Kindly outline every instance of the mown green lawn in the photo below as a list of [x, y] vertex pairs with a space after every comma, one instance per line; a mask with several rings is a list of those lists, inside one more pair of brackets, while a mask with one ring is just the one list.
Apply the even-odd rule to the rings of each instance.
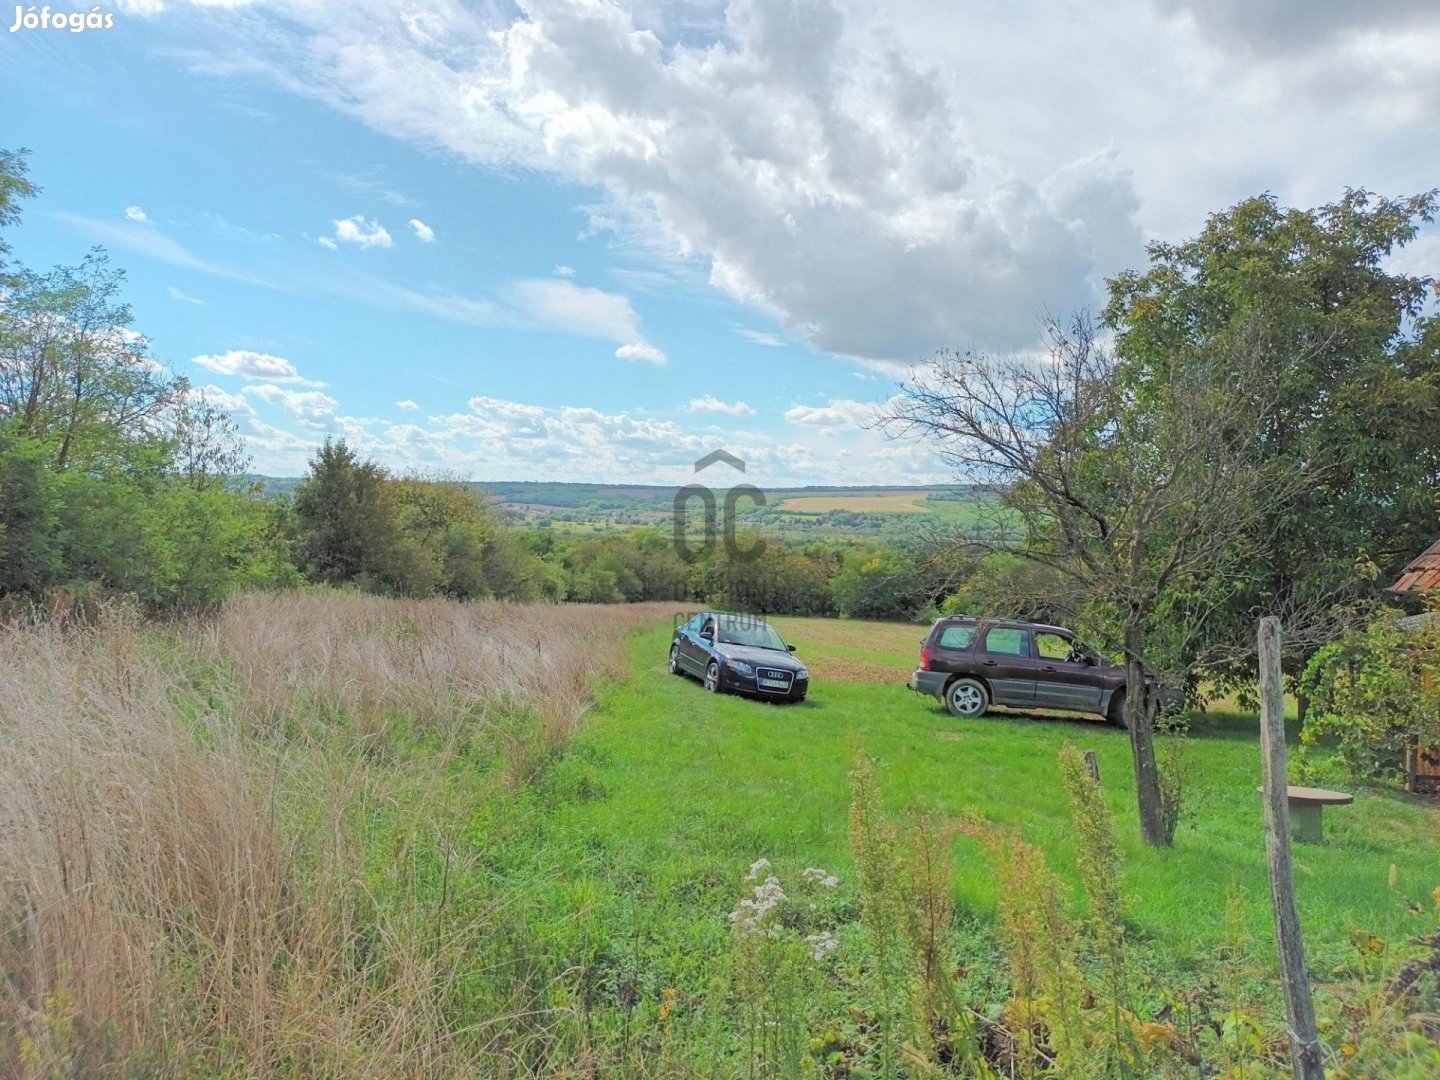
[[[1227, 897], [1240, 893], [1257, 971], [1269, 967], [1271, 952], [1255, 719], [1236, 714], [1197, 718], [1186, 742], [1194, 771], [1187, 795], [1192, 811], [1172, 850], [1148, 850], [1138, 843], [1128, 742], [1123, 733], [1098, 722], [1006, 715], [961, 721], [904, 688], [920, 629], [785, 618], [775, 622], [817, 673], [809, 701], [797, 707], [706, 695], [696, 682], [665, 671], [669, 627], [639, 633], [633, 641], [631, 677], [604, 688], [566, 755], [552, 768], [542, 786], [535, 849], [526, 844], [524, 858], [564, 883], [544, 899], [560, 935], [632, 937], [636, 959], [660, 982], [704, 980], [706, 954], [726, 947], [725, 915], [747, 888], [741, 879], [752, 861], [764, 857], [787, 879], [814, 865], [838, 874], [854, 890], [846, 842], [847, 774], [858, 751], [876, 760], [887, 800], [898, 814], [910, 807], [952, 818], [967, 814], [1017, 825], [1067, 879], [1074, 880], [1069, 806], [1060, 781], [1056, 754], [1066, 741], [1095, 750], [1124, 845], [1126, 891], [1136, 944], [1178, 974], [1235, 937], [1226, 924]], [[1415, 799], [1359, 791], [1354, 805], [1326, 810], [1327, 845], [1296, 847], [1300, 915], [1314, 969], [1322, 972], [1349, 956], [1351, 927], [1393, 939], [1431, 927], [1432, 891], [1440, 882], [1440, 809]], [[975, 840], [957, 839], [955, 894], [960, 915], [983, 927], [995, 910], [990, 876]]]

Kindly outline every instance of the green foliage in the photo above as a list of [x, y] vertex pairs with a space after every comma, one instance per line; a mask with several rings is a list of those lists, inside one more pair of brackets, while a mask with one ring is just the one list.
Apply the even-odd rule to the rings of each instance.
[[[1294, 630], [1307, 615], [1342, 601], [1369, 598], [1434, 538], [1437, 526], [1433, 494], [1440, 489], [1440, 445], [1432, 435], [1440, 424], [1440, 325], [1425, 306], [1433, 280], [1393, 271], [1390, 256], [1412, 241], [1437, 210], [1436, 191], [1394, 200], [1348, 189], [1336, 203], [1309, 210], [1282, 208], [1272, 196], [1252, 197], [1210, 217], [1199, 236], [1179, 244], [1152, 244], [1148, 269], [1114, 278], [1105, 316], [1139, 386], [1173, 378], [1218, 351], [1242, 352], [1259, 365], [1269, 401], [1250, 421], [1257, 437], [1249, 453], [1257, 467], [1268, 462], [1308, 479], [1304, 486], [1254, 520], [1237, 523], [1236, 541], [1251, 552], [1224, 580], [1223, 617], [1211, 629], [1212, 640], [1235, 641], [1252, 637], [1254, 610], [1288, 614]], [[1230, 684], [1253, 679], [1253, 656], [1229, 665]], [[1357, 574], [1357, 563], [1369, 564], [1371, 574]]]
[[1416, 745], [1440, 746], [1440, 619], [1409, 630], [1396, 623], [1397, 612], [1388, 609], [1370, 625], [1320, 649], [1306, 666], [1301, 685], [1310, 702], [1303, 734], [1303, 762], [1313, 769], [1321, 746], [1333, 739], [1349, 772], [1356, 778], [1392, 782], [1403, 777], [1405, 750]]
[[846, 552], [843, 564], [829, 583], [835, 609], [842, 615], [860, 618], [887, 620], [907, 620], [929, 603], [937, 591], [936, 584], [926, 572], [925, 560], [915, 551], [880, 545], [864, 545]]

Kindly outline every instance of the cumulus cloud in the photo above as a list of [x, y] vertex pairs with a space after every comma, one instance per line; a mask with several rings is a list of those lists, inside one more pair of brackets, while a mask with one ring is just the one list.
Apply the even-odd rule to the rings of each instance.
[[327, 384], [303, 378], [290, 360], [278, 356], [249, 350], [231, 350], [221, 354], [196, 355], [191, 362], [216, 374], [235, 376], [249, 380], [276, 383], [290, 383], [319, 388]]
[[634, 361], [640, 361], [661, 364], [665, 363], [667, 358], [663, 352], [654, 346], [646, 342], [633, 342], [621, 346], [615, 350], [615, 356], [620, 359]]
[[432, 243], [436, 240], [436, 235], [432, 228], [422, 221], [416, 218], [409, 219], [409, 224], [414, 231], [416, 235], [422, 242], [428, 243]]
[[[665, 41], [612, 0], [536, 0], [502, 30], [446, 4], [400, 14], [386, 5], [361, 2], [338, 24], [327, 18], [328, 48], [285, 52], [286, 76], [382, 130], [442, 145], [479, 163], [541, 167], [602, 188], [619, 216], [596, 216], [591, 227], [643, 233], [676, 256], [703, 259], [714, 287], [777, 315], [791, 333], [825, 350], [872, 358], [907, 358], [946, 342], [978, 340], [1009, 348], [1034, 340], [1036, 312], [1091, 301], [1102, 258], [1122, 246], [1141, 251], [1130, 177], [1116, 158], [1078, 163], [1062, 190], [999, 165], [970, 143], [953, 88], [943, 75], [867, 33], [849, 32], [846, 14], [827, 0], [732, 0], [717, 41]], [[457, 65], [471, 47], [477, 60]]]
[[333, 424], [339, 404], [336, 399], [318, 390], [299, 391], [291, 390], [269, 383], [245, 386], [241, 393], [247, 398], [254, 397], [272, 405], [282, 407], [289, 418], [305, 427], [315, 430], [324, 430]]
[[728, 403], [711, 395], [707, 395], [691, 400], [687, 407], [689, 411], [700, 412], [719, 413], [742, 417], [755, 415], [755, 410], [745, 402], [739, 401]]
[[912, 361], [938, 344], [1022, 349], [1036, 340], [1038, 314], [1097, 302], [1103, 277], [1143, 260], [1144, 231], [1175, 238], [1198, 229], [1206, 212], [1264, 187], [1299, 205], [1332, 199], [1346, 182], [1406, 192], [1429, 185], [1435, 166], [1412, 150], [1439, 135], [1440, 9], [1429, 0], [1243, 2], [1239, 0], [1118, 0], [1102, 9], [1060, 8], [1033, 0], [968, 13], [962, 25], [941, 0], [902, 0], [880, 7], [841, 0], [731, 0], [722, 12], [707, 7], [701, 33], [666, 8], [611, 0], [526, 0], [515, 14], [426, 0], [398, 8], [381, 0], [358, 0], [344, 7], [284, 4], [284, 20], [234, 22], [236, 48], [194, 60], [210, 74], [264, 74], [395, 137], [444, 149], [482, 166], [536, 170], [600, 188], [589, 232], [616, 231], [632, 249], [698, 266], [716, 287], [776, 319], [791, 338], [866, 359]]
[[142, 208], [136, 205], [130, 205], [125, 208], [124, 215], [128, 220], [135, 222], [144, 222], [148, 221], [148, 216]]
[[363, 248], [374, 247], [388, 248], [392, 246], [392, 238], [388, 231], [377, 222], [367, 220], [363, 215], [356, 215], [349, 218], [337, 219], [333, 222], [335, 229], [335, 238], [322, 237], [320, 242], [334, 249], [337, 241], [358, 246]]
[[421, 407], [417, 403], [412, 400], [406, 399], [395, 403], [397, 407], [403, 410], [417, 410]]
[[573, 267], [563, 264], [555, 265], [554, 271], [555, 275], [561, 277], [571, 277], [576, 273]]
[[[479, 480], [532, 479], [586, 482], [687, 483], [693, 480], [693, 462], [717, 447], [714, 430], [627, 412], [612, 412], [581, 406], [547, 406], [481, 395], [470, 398], [462, 410], [417, 421], [340, 415], [335, 399], [323, 393], [294, 391], [272, 384], [259, 384], [234, 393], [213, 385], [200, 388], [207, 401], [232, 415], [255, 460], [255, 469], [267, 475], [294, 475], [303, 472], [322, 431], [342, 434], [356, 451], [398, 471], [442, 469]], [[837, 427], [801, 427], [780, 436], [754, 430], [726, 433], [724, 446], [747, 462], [747, 479], [763, 485], [831, 483], [934, 483], [945, 478], [932, 453], [920, 444], [892, 443], [875, 431]], [[277, 409], [284, 418], [272, 424], [256, 406]], [[279, 425], [293, 422], [298, 432]]]
[[878, 406], [847, 399], [833, 399], [823, 406], [796, 405], [785, 412], [785, 419], [794, 424], [824, 427], [846, 426], [857, 427], [865, 425], [876, 413]]

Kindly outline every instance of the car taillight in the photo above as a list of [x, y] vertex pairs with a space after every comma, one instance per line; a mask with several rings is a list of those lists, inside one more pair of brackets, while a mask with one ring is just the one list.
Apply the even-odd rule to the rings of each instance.
[[928, 646], [923, 646], [920, 653], [919, 669], [928, 671], [930, 666], [930, 651]]

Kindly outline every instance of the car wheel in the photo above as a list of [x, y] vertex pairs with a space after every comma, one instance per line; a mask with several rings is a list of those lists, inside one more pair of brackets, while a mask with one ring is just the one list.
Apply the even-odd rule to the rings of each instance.
[[718, 664], [714, 661], [711, 661], [706, 670], [704, 681], [704, 687], [707, 692], [712, 693], [718, 693], [720, 690], [720, 672]]
[[974, 718], [984, 715], [989, 706], [989, 696], [984, 685], [975, 679], [962, 678], [954, 681], [947, 687], [945, 698], [947, 707], [951, 714], [959, 717]]
[[1112, 696], [1108, 708], [1107, 719], [1113, 724], [1128, 731], [1128, 726], [1125, 713], [1125, 703], [1126, 695], [1124, 690], [1117, 690]]
[[682, 674], [678, 657], [678, 645], [672, 645], [669, 652], [668, 669], [671, 674], [679, 675]]

